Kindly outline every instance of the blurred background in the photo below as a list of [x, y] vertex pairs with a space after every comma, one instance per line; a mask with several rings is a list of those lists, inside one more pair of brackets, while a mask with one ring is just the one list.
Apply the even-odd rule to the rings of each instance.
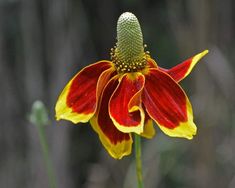
[[146, 188], [205, 188], [209, 187], [220, 188], [235, 188], [235, 80], [234, 76], [235, 66], [235, 2], [231, 0], [156, 0], [123, 0], [117, 1], [99, 0], [0, 0], [0, 123], [0, 188], [48, 188], [48, 180], [37, 129], [28, 120], [33, 102], [38, 99], [44, 102], [48, 110], [50, 123], [45, 129], [57, 183], [59, 188], [73, 188], [77, 187], [86, 188], [136, 188], [135, 166], [133, 162], [134, 154], [119, 160], [115, 160], [110, 157], [102, 146], [96, 134], [88, 124], [73, 125], [65, 121], [56, 122], [54, 118], [54, 107], [58, 96], [69, 79], [83, 67], [102, 59], [109, 59], [110, 48], [116, 43], [116, 23], [120, 14], [126, 11], [131, 11], [137, 16], [141, 24], [145, 42], [153, 58], [164, 68], [169, 68], [198, 53], [208, 48], [211, 52], [198, 64], [190, 76], [181, 83], [192, 102], [198, 133], [196, 137], [190, 141], [183, 139], [166, 137], [156, 126], [157, 134], [153, 140], [143, 140], [143, 157], [144, 179]]

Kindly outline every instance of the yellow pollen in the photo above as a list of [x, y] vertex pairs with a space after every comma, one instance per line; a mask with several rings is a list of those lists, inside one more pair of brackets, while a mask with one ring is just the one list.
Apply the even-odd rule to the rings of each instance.
[[[143, 53], [142, 56], [139, 56], [135, 58], [130, 59], [129, 57], [127, 60], [126, 60], [118, 58], [117, 51], [116, 52], [116, 47], [114, 47], [114, 53], [110, 53], [111, 55], [111, 60], [114, 64], [118, 73], [135, 72], [139, 71], [145, 68], [147, 64], [147, 58], [149, 53], [148, 51]], [[111, 50], [112, 52], [112, 49]]]

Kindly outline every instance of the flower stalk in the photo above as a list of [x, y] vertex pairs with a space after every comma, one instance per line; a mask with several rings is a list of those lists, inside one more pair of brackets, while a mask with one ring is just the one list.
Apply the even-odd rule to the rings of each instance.
[[144, 187], [143, 182], [142, 167], [141, 152], [141, 137], [139, 135], [135, 134], [135, 152], [136, 168], [136, 172], [138, 184], [138, 188], [142, 188]]

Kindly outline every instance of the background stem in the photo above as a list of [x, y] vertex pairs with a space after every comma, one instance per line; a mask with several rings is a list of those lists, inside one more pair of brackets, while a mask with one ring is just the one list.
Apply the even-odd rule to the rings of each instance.
[[51, 160], [49, 156], [49, 148], [47, 143], [46, 138], [44, 127], [43, 125], [37, 125], [39, 135], [40, 143], [42, 148], [43, 154], [44, 159], [47, 170], [49, 185], [50, 188], [56, 188], [56, 182], [54, 173]]

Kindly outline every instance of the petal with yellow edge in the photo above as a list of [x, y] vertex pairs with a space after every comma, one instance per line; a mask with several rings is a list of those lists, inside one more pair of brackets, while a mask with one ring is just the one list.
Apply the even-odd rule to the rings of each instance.
[[150, 69], [145, 76], [145, 86], [143, 92], [143, 96], [142, 100], [146, 108], [146, 110], [149, 115], [159, 126], [162, 131], [166, 134], [173, 137], [183, 137], [188, 139], [192, 139], [195, 134], [197, 129], [193, 121], [193, 117], [192, 108], [190, 103], [185, 93], [181, 87], [167, 74], [163, 72], [158, 69]]
[[159, 69], [167, 73], [177, 82], [179, 82], [187, 76], [191, 72], [194, 67], [199, 61], [200, 59], [206, 55], [209, 51], [207, 50], [204, 51], [186, 60], [180, 64], [177, 65], [170, 69], [165, 69], [161, 68]]
[[127, 73], [122, 76], [120, 80], [120, 82], [113, 94], [110, 100], [109, 105], [109, 114], [115, 126], [121, 131], [127, 133], [134, 132], [138, 134], [142, 133], [143, 132], [145, 113], [144, 115], [144, 111], [141, 106], [141, 93], [143, 89], [145, 80], [143, 75], [140, 73], [136, 72], [134, 73]]
[[100, 94], [102, 89], [108, 81], [113, 71], [112, 63], [108, 61], [101, 61], [84, 68], [71, 79], [64, 89], [59, 97], [55, 107], [56, 115], [56, 120], [64, 119], [72, 121], [73, 123], [86, 122], [94, 115], [97, 106], [97, 102]]
[[146, 138], [149, 139], [153, 138], [155, 135], [155, 129], [153, 123], [153, 121], [146, 111], [145, 112], [145, 116], [144, 129], [143, 133], [140, 134], [141, 136]]
[[133, 141], [130, 133], [124, 133], [119, 131], [114, 125], [111, 119], [110, 118], [108, 110], [108, 106], [109, 100], [113, 92], [116, 88], [118, 84], [118, 77], [114, 77], [114, 78], [109, 81], [109, 82], [106, 86], [101, 97], [101, 99], [98, 110], [97, 111], [93, 117], [91, 118], [90, 122], [93, 128], [98, 134], [101, 141], [103, 145], [111, 156], [117, 159], [121, 159], [122, 157], [130, 154], [132, 149], [132, 143]]

